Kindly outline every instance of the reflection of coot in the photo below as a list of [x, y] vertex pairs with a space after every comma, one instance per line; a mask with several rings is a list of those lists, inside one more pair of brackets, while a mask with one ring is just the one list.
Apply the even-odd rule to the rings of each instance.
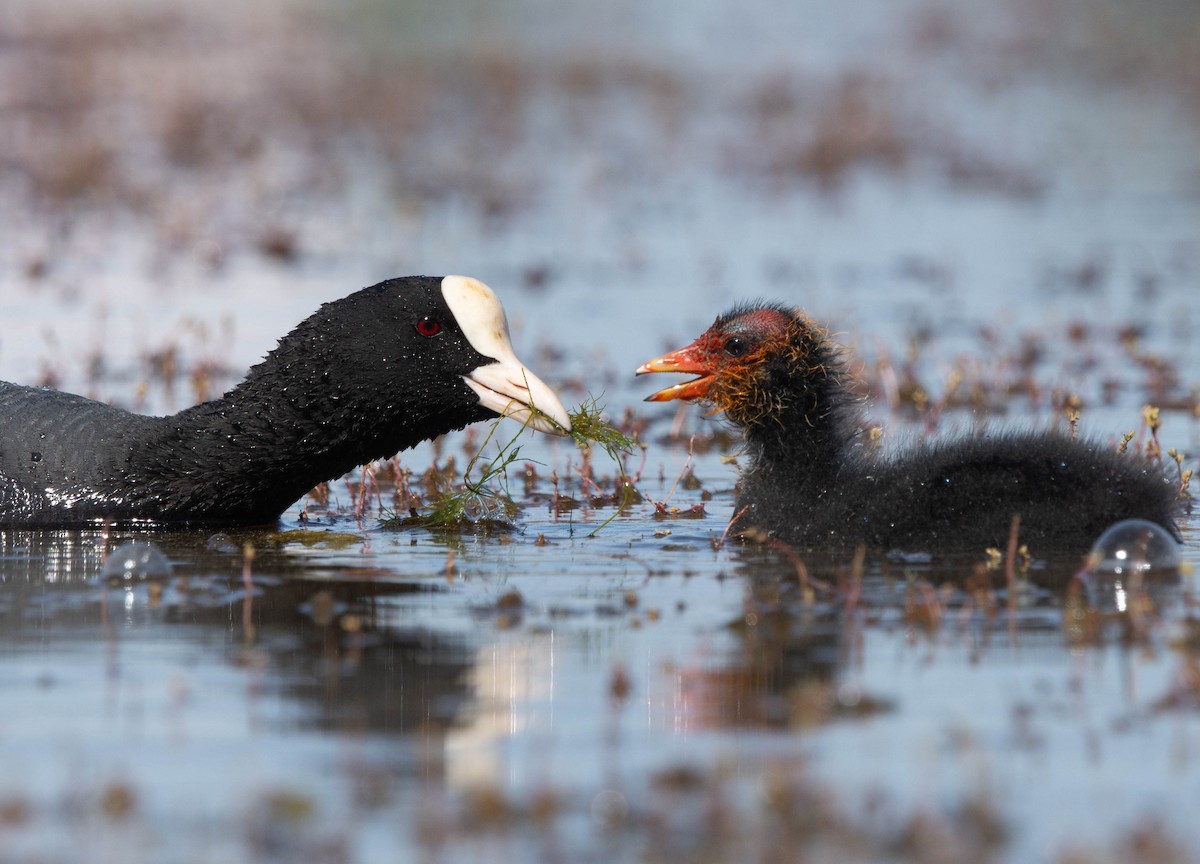
[[420, 629], [374, 629], [362, 634], [330, 633], [330, 641], [307, 644], [303, 650], [281, 652], [273, 659], [280, 664], [286, 691], [314, 708], [313, 714], [300, 717], [301, 725], [340, 731], [365, 731], [394, 735], [437, 732], [453, 724], [470, 697], [470, 674], [475, 654], [463, 638]]
[[143, 520], [155, 523], [258, 524], [272, 521], [312, 487], [362, 464], [497, 414], [510, 415], [546, 432], [569, 428], [571, 422], [554, 394], [516, 359], [509, 342], [503, 309], [491, 290], [476, 280], [452, 276], [395, 278], [326, 305], [290, 332], [244, 382], [223, 396], [166, 418], [137, 415], [75, 395], [0, 382], [0, 525], [79, 525], [105, 520]]
[[[388, 734], [438, 733], [453, 724], [471, 696], [469, 674], [475, 658], [475, 648], [465, 636], [397, 622], [398, 610], [441, 591], [426, 582], [392, 582], [375, 578], [355, 579], [347, 572], [337, 579], [311, 579], [284, 558], [271, 562], [256, 558], [256, 573], [265, 564], [263, 576], [256, 576], [249, 610], [255, 651], [262, 651], [281, 690], [304, 708], [293, 718], [300, 727]], [[221, 601], [203, 609], [191, 603], [180, 610], [179, 618], [217, 628], [227, 628], [246, 614], [244, 597], [225, 595]], [[234, 661], [239, 663], [243, 653], [239, 638], [230, 642]]]
[[1020, 538], [1041, 555], [1052, 551], [1084, 553], [1105, 528], [1121, 519], [1140, 518], [1156, 522], [1178, 536], [1174, 520], [1183, 507], [1178, 485], [1158, 465], [1088, 442], [1053, 434], [1012, 433], [930, 445], [896, 460], [876, 456], [863, 439], [857, 401], [846, 385], [847, 373], [839, 349], [825, 329], [785, 306], [767, 303], [741, 306], [722, 316], [691, 345], [644, 364], [637, 372], [684, 372], [701, 376], [653, 394], [649, 401], [699, 400], [711, 405], [743, 429], [751, 462], [743, 477], [737, 508], [746, 508], [737, 526], [757, 528], [790, 543], [801, 545], [838, 545], [864, 542], [878, 547], [931, 551], [976, 550], [1005, 544], [1014, 515], [1020, 515]]
[[[295, 719], [299, 726], [339, 731], [367, 731], [386, 734], [437, 733], [451, 725], [470, 698], [469, 675], [474, 659], [474, 648], [464, 637], [417, 626], [396, 626], [392, 619], [399, 604], [439, 589], [422, 582], [390, 582], [373, 579], [308, 580], [299, 570], [283, 578], [256, 580], [251, 606], [255, 648], [264, 651], [282, 690], [305, 708]], [[194, 621], [198, 613], [216, 625], [219, 618], [238, 620], [244, 611], [236, 600], [233, 607], [188, 611]]]
[[[267, 665], [254, 680], [288, 696], [299, 708], [278, 721], [308, 728], [369, 731], [386, 734], [438, 733], [453, 724], [471, 698], [470, 674], [477, 648], [466, 636], [395, 621], [407, 604], [431, 604], [440, 587], [423, 580], [394, 582], [379, 578], [310, 578], [304, 566], [287, 553], [264, 550], [255, 558], [250, 600], [247, 608], [242, 556], [205, 551], [204, 532], [156, 532], [154, 540], [173, 563], [173, 576], [157, 583], [158, 591], [137, 580], [113, 589], [100, 579], [103, 542], [100, 530], [0, 530], [0, 655], [13, 654], [13, 646], [35, 646], [49, 658], [69, 646], [83, 645], [85, 655], [103, 656], [106, 649], [123, 653], [122, 645], [186, 644], [216, 651], [201, 663]], [[113, 532], [108, 539], [113, 546], [147, 536]], [[135, 651], [129, 662], [136, 666], [140, 655]]]

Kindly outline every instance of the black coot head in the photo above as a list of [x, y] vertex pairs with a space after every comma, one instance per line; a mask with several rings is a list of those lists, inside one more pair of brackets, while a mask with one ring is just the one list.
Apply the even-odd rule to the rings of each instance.
[[[568, 414], [551, 390], [516, 358], [511, 345], [504, 310], [495, 294], [482, 282], [465, 276], [421, 277], [391, 279], [323, 306], [280, 343], [271, 360], [278, 371], [277, 385], [294, 391], [286, 395], [298, 400], [319, 399], [327, 404], [311, 405], [312, 413], [338, 420], [342, 436], [366, 438], [375, 450], [375, 439], [388, 439], [390, 429], [404, 432], [399, 449], [472, 422], [502, 414], [543, 431], [558, 433], [570, 430]], [[315, 375], [320, 382], [304, 380]]]

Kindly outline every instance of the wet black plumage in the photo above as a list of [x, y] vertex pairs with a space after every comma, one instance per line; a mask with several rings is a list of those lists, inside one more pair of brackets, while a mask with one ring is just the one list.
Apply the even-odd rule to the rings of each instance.
[[896, 456], [881, 455], [862, 432], [861, 402], [851, 391], [841, 350], [825, 330], [796, 310], [777, 304], [743, 305], [722, 316], [691, 345], [644, 364], [638, 373], [670, 371], [696, 373], [698, 378], [655, 393], [650, 400], [693, 399], [713, 405], [744, 431], [748, 461], [739, 485], [737, 528], [756, 528], [789, 543], [806, 546], [869, 544], [875, 547], [930, 552], [985, 549], [1006, 544], [1014, 514], [1020, 516], [1019, 539], [1037, 554], [1085, 552], [1104, 529], [1121, 519], [1142, 518], [1161, 524], [1179, 538], [1176, 520], [1185, 505], [1178, 483], [1161, 465], [1134, 454], [1118, 454], [1113, 446], [1049, 432], [1011, 432], [926, 444]]
[[[408, 277], [386, 281], [325, 305], [283, 338], [265, 360], [251, 369], [246, 380], [221, 397], [166, 417], [143, 416], [67, 393], [0, 382], [0, 525], [74, 525], [102, 519], [170, 524], [254, 524], [272, 521], [315, 485], [360, 465], [501, 412], [502, 407], [488, 407], [463, 377], [504, 358], [485, 355], [475, 348], [447, 301], [446, 285], [453, 279], [460, 306], [478, 299], [504, 323], [499, 305], [486, 285], [459, 277]], [[566, 422], [562, 407], [532, 374], [542, 397], [539, 409]]]

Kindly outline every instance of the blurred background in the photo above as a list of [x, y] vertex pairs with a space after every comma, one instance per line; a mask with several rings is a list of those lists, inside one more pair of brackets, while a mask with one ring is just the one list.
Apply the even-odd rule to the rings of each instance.
[[[834, 7], [810, 0], [408, 2], [289, 0], [189, 3], [10, 0], [0, 12], [0, 374], [23, 383], [51, 383], [121, 402], [162, 369], [201, 368], [201, 384], [236, 377], [318, 304], [395, 274], [464, 272], [484, 279], [506, 300], [521, 356], [551, 351], [555, 368], [539, 374], [617, 398], [637, 363], [696, 334], [734, 300], [767, 295], [803, 305], [870, 357], [938, 336], [945, 365], [957, 351], [988, 353], [979, 336], [1032, 331], [1052, 345], [1079, 322], [1098, 328], [1099, 354], [1131, 332], [1194, 371], [1200, 265], [1200, 11], [1192, 0], [966, 0], [848, 0]], [[156, 400], [166, 410], [194, 398], [187, 388]]]
[[[733, 302], [762, 296], [802, 305], [841, 336], [892, 442], [984, 423], [1060, 427], [1076, 396], [1086, 434], [1146, 446], [1145, 403], [1162, 408], [1161, 442], [1194, 468], [1200, 444], [1200, 6], [1193, 0], [211, 0], [5, 0], [0, 5], [0, 379], [61, 387], [143, 411], [171, 411], [221, 392], [318, 305], [394, 275], [468, 273], [493, 285], [508, 307], [517, 353], [573, 406], [591, 392], [648, 442], [634, 503], [595, 539], [585, 535], [617, 509], [583, 488], [570, 445], [529, 441], [520, 524], [500, 535], [387, 528], [355, 513], [353, 483], [335, 482], [320, 525], [286, 514], [277, 532], [146, 534], [176, 567], [168, 582], [107, 588], [94, 579], [117, 537], [107, 531], [0, 531], [0, 861], [791, 861], [1194, 861], [1200, 841], [1192, 804], [1200, 779], [1200, 641], [1192, 573], [1120, 616], [1086, 607], [1075, 568], [1008, 573], [911, 557], [808, 559], [817, 595], [794, 553], [721, 542], [734, 505], [730, 436], [687, 434], [720, 421], [639, 402], [660, 383], [634, 380], [639, 363], [690, 340]], [[435, 458], [473, 453], [479, 439], [466, 436], [402, 456], [415, 481]], [[1199, 566], [1194, 514], [1184, 558]]]

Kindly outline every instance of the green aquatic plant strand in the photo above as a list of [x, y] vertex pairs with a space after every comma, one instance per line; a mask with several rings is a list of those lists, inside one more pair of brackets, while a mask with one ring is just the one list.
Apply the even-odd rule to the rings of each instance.
[[633, 452], [636, 442], [611, 423], [603, 419], [603, 406], [597, 398], [589, 395], [588, 400], [573, 411], [568, 412], [572, 425], [570, 436], [581, 450], [598, 445], [620, 467], [622, 479], [626, 478], [620, 458]]
[[[514, 445], [528, 426], [528, 420], [514, 436], [499, 446], [498, 451], [472, 480], [472, 474], [484, 459], [484, 450], [495, 437], [501, 418], [496, 418], [484, 440], [465, 468], [461, 487], [444, 492], [423, 521], [430, 526], [449, 528], [462, 525], [479, 517], [511, 520], [517, 514], [517, 507], [508, 493], [508, 469], [519, 459], [520, 447]], [[625, 472], [622, 457], [632, 452], [635, 442], [602, 417], [603, 407], [596, 398], [591, 397], [575, 410], [568, 412], [572, 425], [570, 437], [582, 451], [597, 447], [606, 453], [617, 465], [620, 473], [621, 501], [615, 512], [592, 532], [593, 536], [615, 518], [628, 502], [631, 491], [631, 485]]]
[[[488, 434], [464, 470], [463, 486], [443, 494], [426, 519], [430, 524], [445, 527], [459, 525], [480, 515], [491, 519], [498, 513], [503, 520], [510, 520], [516, 516], [517, 508], [508, 493], [507, 470], [519, 456], [520, 448], [512, 446], [528, 426], [528, 420], [508, 442], [500, 446], [499, 451], [487, 464], [477, 480], [471, 480], [472, 469], [480, 462], [487, 444], [495, 437], [501, 418], [497, 418], [489, 428]], [[498, 480], [499, 488], [491, 485]]]
[[623, 457], [632, 453], [636, 442], [611, 423], [603, 419], [603, 407], [598, 398], [589, 394], [588, 399], [575, 410], [568, 412], [572, 425], [570, 435], [580, 449], [586, 451], [599, 446], [618, 467], [621, 499], [611, 515], [587, 535], [592, 538], [615, 519], [630, 501], [633, 488], [624, 468]]

